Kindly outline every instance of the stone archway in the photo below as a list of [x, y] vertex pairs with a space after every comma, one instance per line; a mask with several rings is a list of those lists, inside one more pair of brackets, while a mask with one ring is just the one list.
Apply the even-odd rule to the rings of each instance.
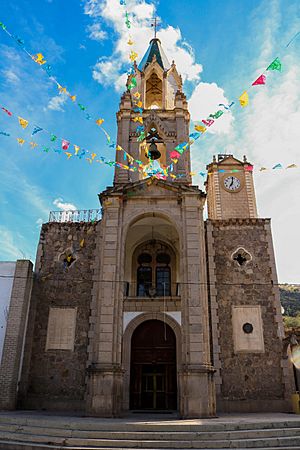
[[[181, 331], [179, 323], [174, 319], [166, 314], [160, 313], [141, 313], [130, 322], [126, 328], [123, 338], [122, 366], [124, 371], [123, 400], [123, 410], [127, 411], [131, 408], [136, 409], [147, 409], [151, 410], [160, 409], [168, 409], [170, 410], [180, 408], [181, 377], [179, 375], [181, 371]], [[153, 354], [155, 360], [148, 364], [147, 355], [143, 360], [137, 361], [132, 352], [132, 341], [134, 341], [134, 335], [138, 336], [139, 330], [143, 333], [142, 326], [152, 321], [163, 325], [164, 331], [167, 330], [167, 337], [169, 337], [169, 344], [165, 346], [165, 350], [168, 354], [169, 361], [164, 360], [156, 361], [162, 356], [155, 352]], [[135, 386], [139, 385], [136, 395], [135, 402], [129, 395], [132, 394], [134, 386], [129, 376], [134, 376], [134, 368], [132, 368], [132, 364], [141, 364], [138, 370], [140, 379]], [[148, 377], [148, 388], [150, 383], [155, 380], [157, 389], [157, 384], [161, 382], [169, 385], [164, 385], [161, 394], [156, 393], [149, 394], [147, 399], [145, 384]], [[148, 355], [151, 354], [151, 342], [148, 348]], [[141, 350], [133, 348], [133, 352]], [[172, 358], [173, 351], [173, 361], [169, 359]], [[174, 341], [172, 345], [170, 341]], [[169, 368], [165, 367], [169, 364]]]

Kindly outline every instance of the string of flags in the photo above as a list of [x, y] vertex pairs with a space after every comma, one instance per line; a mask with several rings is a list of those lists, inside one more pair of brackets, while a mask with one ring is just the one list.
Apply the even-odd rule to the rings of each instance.
[[2, 22], [0, 22], [0, 27], [9, 37], [15, 41], [18, 45], [41, 69], [45, 71], [51, 81], [57, 86], [59, 94], [65, 95], [74, 105], [78, 107], [80, 111], [84, 113], [87, 120], [92, 121], [98, 126], [105, 135], [107, 140], [107, 145], [111, 144], [111, 137], [102, 125], [104, 122], [104, 118], [95, 118], [88, 112], [88, 108], [82, 103], [78, 102], [77, 95], [69, 91], [67, 87], [63, 86], [52, 73], [52, 67], [47, 61], [42, 53], [32, 54], [26, 49], [24, 40], [16, 35], [13, 34], [8, 30], [6, 25]]
[[[95, 152], [85, 149], [73, 143], [69, 140], [60, 137], [48, 130], [37, 125], [34, 125], [31, 134], [31, 138], [41, 132], [48, 134], [50, 137], [50, 143], [60, 143], [57, 149], [53, 150], [57, 153], [61, 153], [63, 151], [69, 159], [74, 155], [80, 159], [84, 157], [91, 163], [94, 161], [97, 156]], [[119, 166], [125, 169], [134, 171], [139, 170], [143, 170], [143, 162], [135, 159], [119, 145], [112, 143], [109, 147], [115, 147], [117, 151], [124, 152], [124, 157], [129, 160], [129, 165], [120, 163]], [[18, 123], [24, 131], [29, 125], [29, 121], [21, 116], [17, 116]], [[0, 105], [0, 109], [9, 117], [14, 117], [13, 113], [5, 107]], [[21, 145], [25, 144], [25, 139], [17, 137], [17, 142]], [[34, 148], [39, 145], [35, 141], [31, 140], [30, 144], [32, 148]], [[7, 136], [11, 135], [5, 131], [0, 131], [0, 135]], [[102, 162], [106, 161], [106, 158], [102, 156], [98, 156]], [[44, 146], [44, 151], [49, 151], [50, 149], [48, 146]], [[112, 165], [113, 161], [109, 160], [110, 165]], [[136, 163], [138, 167], [132, 165]]]

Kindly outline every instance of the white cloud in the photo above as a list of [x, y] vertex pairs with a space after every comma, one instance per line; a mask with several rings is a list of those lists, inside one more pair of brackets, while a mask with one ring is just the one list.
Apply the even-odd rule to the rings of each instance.
[[73, 211], [78, 209], [76, 206], [71, 203], [67, 203], [62, 200], [64, 199], [59, 197], [53, 201], [53, 204], [60, 209], [64, 211]]
[[[112, 54], [108, 57], [100, 59], [94, 67], [93, 72], [93, 78], [102, 84], [108, 84], [113, 85], [117, 91], [124, 90], [125, 84], [121, 84], [126, 77], [124, 73], [128, 69], [130, 48], [127, 43], [129, 34], [134, 43], [134, 50], [138, 53], [140, 61], [146, 50], [148, 43], [153, 36], [153, 28], [151, 28], [149, 21], [155, 14], [155, 5], [142, 0], [133, 0], [125, 6], [128, 12], [132, 26], [129, 30], [125, 23], [125, 9], [120, 5], [119, 0], [90, 0], [85, 3], [84, 12], [95, 20], [100, 18], [113, 28], [117, 35], [115, 47]], [[193, 50], [187, 43], [183, 41], [180, 30], [171, 26], [168, 26], [159, 30], [157, 34], [162, 43], [165, 52], [170, 62], [174, 59], [184, 81], [186, 80], [195, 82], [199, 81], [202, 70], [202, 66], [195, 62], [195, 56]]]
[[48, 104], [47, 108], [51, 110], [64, 112], [64, 110], [62, 107], [65, 103], [66, 102], [68, 97], [64, 94], [60, 94], [51, 98]]
[[107, 38], [107, 33], [101, 29], [101, 25], [99, 23], [95, 23], [87, 27], [87, 31], [89, 32], [89, 37], [94, 40], [99, 41], [101, 41]]
[[3, 226], [0, 226], [0, 244], [2, 253], [7, 256], [4, 257], [7, 258], [12, 258], [13, 260], [21, 258], [23, 252], [18, 249], [16, 244], [14, 240], [13, 234], [10, 230]]
[[78, 208], [74, 205], [71, 203], [67, 203], [63, 201], [63, 198], [58, 198], [54, 200], [53, 203], [56, 207], [63, 211], [63, 212], [61, 215], [61, 221], [68, 221], [72, 219], [72, 211], [76, 211]]
[[[207, 119], [210, 114], [215, 112], [220, 109], [219, 104], [223, 104], [227, 105], [230, 101], [225, 97], [223, 88], [218, 87], [216, 83], [208, 83], [200, 82], [194, 90], [189, 100], [189, 108], [192, 120], [201, 123], [201, 119]], [[207, 132], [216, 133], [230, 133], [232, 130], [233, 117], [231, 112], [222, 114], [222, 116], [215, 120], [215, 123], [210, 127], [208, 127]]]
[[36, 221], [37, 226], [40, 227], [44, 222], [45, 221], [41, 218], [38, 218]]
[[19, 83], [20, 79], [16, 73], [12, 70], [11, 69], [7, 69], [2, 71], [2, 74], [6, 80], [7, 81], [13, 84]]

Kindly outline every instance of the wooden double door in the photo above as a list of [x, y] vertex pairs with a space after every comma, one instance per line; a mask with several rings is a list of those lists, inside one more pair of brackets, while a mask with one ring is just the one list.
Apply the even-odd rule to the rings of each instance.
[[150, 320], [144, 322], [136, 328], [132, 336], [131, 349], [130, 399], [130, 408], [136, 410], [175, 410], [177, 407], [177, 381], [176, 358], [176, 338], [174, 333], [170, 326], [163, 322], [158, 320]]

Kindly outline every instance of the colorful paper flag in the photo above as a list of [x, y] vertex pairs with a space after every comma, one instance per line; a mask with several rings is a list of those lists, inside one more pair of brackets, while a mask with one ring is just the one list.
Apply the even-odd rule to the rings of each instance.
[[252, 86], [259, 85], [264, 85], [266, 80], [266, 76], [263, 74], [259, 76], [252, 84]]
[[0, 108], [9, 116], [12, 116], [12, 113], [7, 109], [3, 107]]
[[35, 142], [33, 141], [32, 141], [31, 140], [30, 145], [33, 149], [39, 145]]
[[10, 134], [6, 132], [2, 131], [0, 131], [0, 135], [6, 136], [10, 136]]
[[210, 127], [214, 122], [214, 120], [210, 119], [205, 120], [204, 118], [202, 121], [202, 123], [208, 127]]
[[43, 57], [42, 53], [38, 53], [32, 57], [33, 60], [40, 65], [42, 65], [46, 63], [46, 60], [44, 60], [44, 55]]
[[70, 143], [66, 140], [63, 139], [62, 142], [62, 148], [63, 150], [67, 150], [69, 147]]
[[136, 52], [132, 51], [131, 52], [129, 56], [129, 57], [132, 62], [136, 60], [138, 58], [138, 54]]
[[289, 165], [285, 168], [288, 169], [293, 168], [297, 168], [297, 165], [296, 164], [293, 164]]
[[247, 106], [249, 102], [249, 97], [247, 91], [244, 91], [242, 95], [239, 98], [240, 105], [243, 107]]
[[104, 119], [100, 118], [96, 120], [96, 124], [99, 126], [101, 126], [104, 121]]
[[76, 95], [70, 95], [70, 98], [74, 103], [76, 99]]
[[282, 63], [280, 61], [278, 57], [276, 57], [272, 63], [268, 66], [266, 70], [276, 70], [281, 71], [282, 67]]
[[75, 156], [77, 155], [80, 149], [80, 147], [74, 144]]
[[38, 126], [35, 126], [31, 134], [32, 136], [43, 130], [44, 129]]
[[24, 130], [28, 125], [30, 123], [26, 120], [18, 116], [19, 123]]
[[21, 138], [17, 138], [18, 143], [21, 145], [23, 145], [25, 142], [25, 140]]
[[51, 134], [50, 140], [53, 142], [55, 142], [57, 138], [57, 136], [53, 134]]
[[208, 116], [214, 119], [217, 119], [222, 115], [224, 114], [224, 111], [220, 110], [219, 109], [216, 113], [212, 114], [211, 114]]
[[205, 133], [207, 129], [205, 129], [207, 128], [201, 125], [195, 125], [195, 127], [194, 127], [196, 131], [203, 133]]
[[280, 163], [276, 164], [273, 168], [272, 166], [272, 169], [282, 169], [282, 165]]

